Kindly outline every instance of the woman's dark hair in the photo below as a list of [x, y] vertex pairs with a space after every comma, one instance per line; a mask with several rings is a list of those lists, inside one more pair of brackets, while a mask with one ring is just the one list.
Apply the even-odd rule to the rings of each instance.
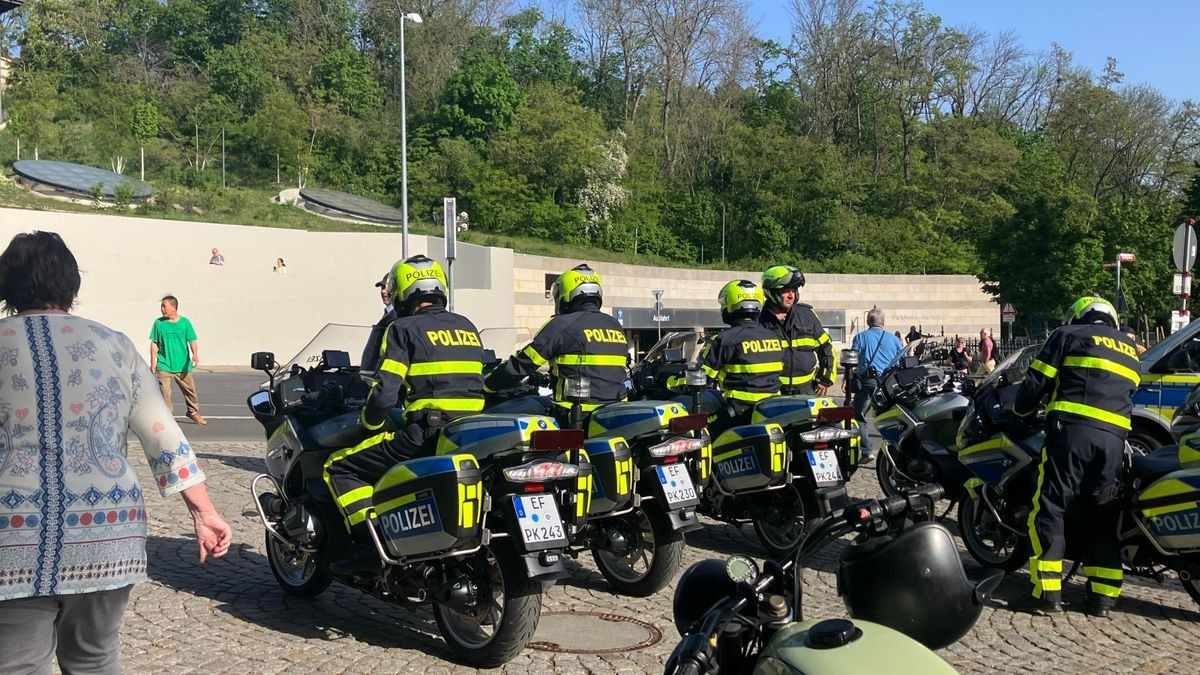
[[40, 309], [54, 309], [69, 310], [73, 305], [80, 289], [81, 279], [76, 259], [58, 234], [53, 232], [36, 231], [16, 235], [0, 256], [0, 299], [9, 313]]

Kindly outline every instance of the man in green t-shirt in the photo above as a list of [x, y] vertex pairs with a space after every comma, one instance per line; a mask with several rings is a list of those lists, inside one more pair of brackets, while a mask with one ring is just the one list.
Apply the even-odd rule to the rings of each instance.
[[160, 309], [162, 317], [154, 321], [150, 334], [151, 347], [149, 363], [152, 371], [156, 374], [162, 395], [169, 410], [171, 406], [171, 380], [175, 381], [184, 396], [187, 416], [198, 425], [208, 424], [205, 418], [201, 415], [192, 372], [198, 365], [198, 348], [197, 337], [191, 322], [178, 314], [178, 300], [174, 296], [168, 295], [162, 298]]

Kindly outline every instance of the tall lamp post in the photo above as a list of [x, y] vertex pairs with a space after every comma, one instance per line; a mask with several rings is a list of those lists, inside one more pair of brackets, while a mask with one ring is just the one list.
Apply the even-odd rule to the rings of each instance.
[[[411, 22], [418, 25], [424, 22], [417, 12], [401, 14], [399, 37], [400, 59], [400, 97], [402, 161], [402, 193], [401, 197], [402, 223], [402, 255], [405, 260], [409, 257], [408, 198], [407, 187], [407, 164], [406, 99], [404, 29], [405, 22]], [[397, 0], [397, 7], [399, 10], [399, 0]]]

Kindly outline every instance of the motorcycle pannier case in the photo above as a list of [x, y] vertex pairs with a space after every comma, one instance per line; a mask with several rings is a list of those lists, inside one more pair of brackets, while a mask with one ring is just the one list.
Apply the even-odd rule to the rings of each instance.
[[390, 469], [375, 486], [372, 498], [376, 514], [375, 525], [390, 555], [401, 558], [474, 548], [480, 544], [482, 528], [483, 491], [479, 467], [474, 457], [468, 454], [455, 454], [414, 459], [403, 462]]
[[592, 468], [592, 488], [590, 510], [590, 515], [602, 515], [627, 508], [631, 504], [635, 483], [635, 470], [630, 447], [622, 437], [589, 439], [585, 443], [585, 451]]
[[1175, 471], [1155, 481], [1138, 494], [1135, 513], [1145, 529], [1165, 551], [1176, 552], [1200, 550], [1200, 508], [1197, 503], [1200, 499], [1200, 467]]
[[787, 480], [787, 450], [784, 433], [779, 424], [770, 423], [740, 426], [731, 428], [722, 433], [713, 444], [713, 476], [722, 490], [730, 493], [757, 490], [780, 486]]

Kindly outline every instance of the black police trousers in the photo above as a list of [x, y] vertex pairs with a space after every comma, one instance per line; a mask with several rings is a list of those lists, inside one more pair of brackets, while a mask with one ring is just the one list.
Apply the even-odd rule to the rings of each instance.
[[380, 430], [353, 447], [337, 451], [331, 454], [324, 464], [324, 478], [335, 501], [345, 517], [345, 523], [356, 543], [365, 545], [371, 541], [365, 521], [372, 502], [374, 484], [390, 469], [405, 460], [433, 455], [436, 449], [437, 431], [441, 424], [431, 425], [425, 422], [424, 415], [408, 421], [401, 430], [393, 432]]
[[1123, 576], [1118, 536], [1119, 504], [1116, 499], [1123, 464], [1124, 438], [1113, 433], [1085, 425], [1063, 421], [1052, 416], [1047, 423], [1046, 440], [1039, 468], [1029, 523], [1031, 547], [1030, 570], [1034, 596], [1061, 602], [1063, 559], [1066, 554], [1065, 517], [1068, 510], [1085, 509], [1084, 517], [1071, 519], [1081, 527], [1071, 537], [1082, 537], [1085, 545], [1081, 549], [1085, 574], [1088, 578], [1088, 592], [1094, 602], [1110, 606], [1120, 594]]

